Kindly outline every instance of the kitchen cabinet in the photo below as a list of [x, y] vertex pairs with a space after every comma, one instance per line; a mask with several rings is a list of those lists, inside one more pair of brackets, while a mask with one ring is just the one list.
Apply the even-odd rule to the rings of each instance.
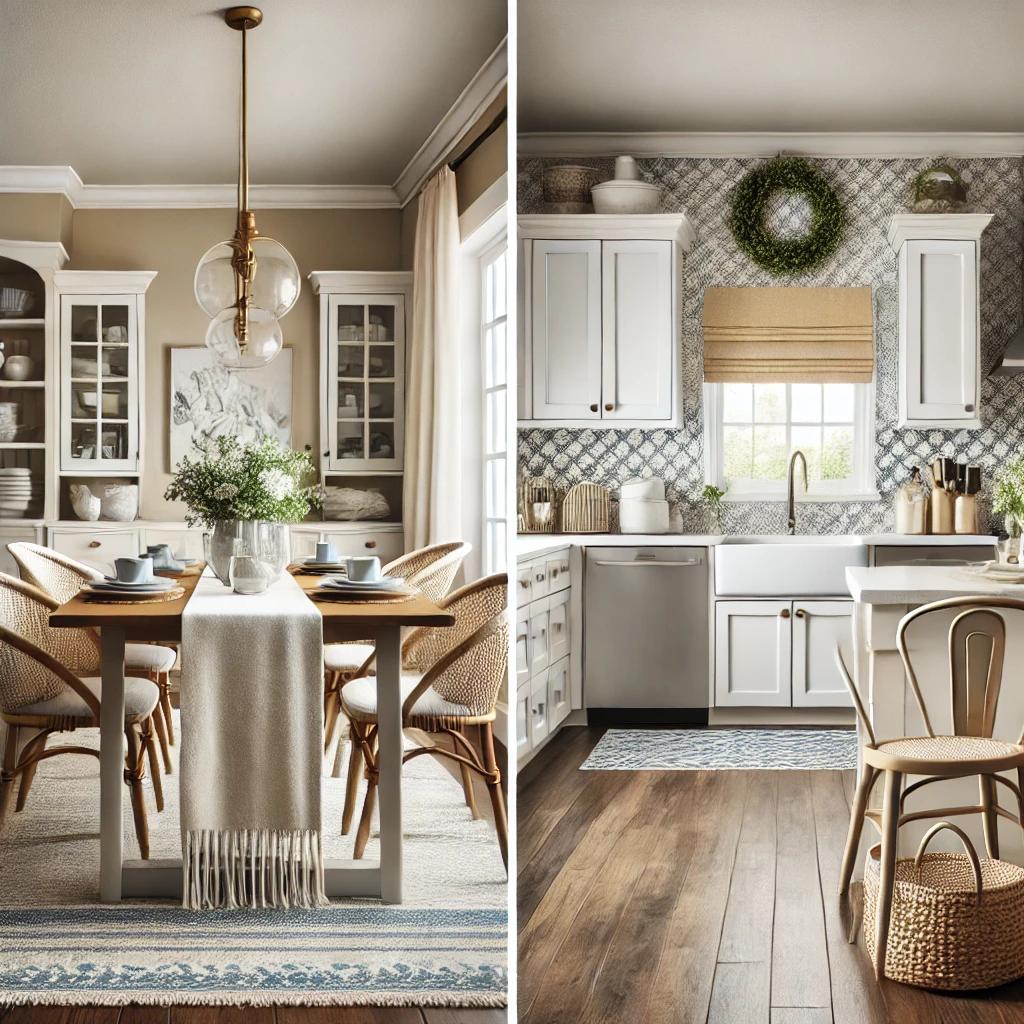
[[680, 258], [695, 238], [685, 213], [618, 217], [541, 215], [519, 218], [523, 266], [518, 366], [523, 382], [519, 394], [519, 420], [539, 425], [589, 426], [601, 421], [621, 426], [678, 425], [681, 328], [680, 311]]
[[782, 600], [717, 601], [715, 608], [715, 704], [720, 707], [849, 707], [853, 705], [833, 659], [838, 641], [847, 659], [851, 658], [853, 602], [845, 600]]
[[570, 665], [568, 655], [551, 666], [548, 671], [548, 715], [549, 731], [555, 731], [571, 711], [570, 694]]
[[898, 255], [899, 299], [898, 415], [900, 427], [980, 428], [980, 367], [979, 254], [982, 234], [993, 216], [989, 214], [902, 214], [892, 217], [887, 239]]

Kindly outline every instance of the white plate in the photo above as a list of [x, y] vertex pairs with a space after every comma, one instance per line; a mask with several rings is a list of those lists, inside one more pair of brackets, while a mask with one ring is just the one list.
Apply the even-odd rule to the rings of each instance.
[[30, 475], [32, 471], [27, 468], [21, 468], [13, 467], [11, 468], [0, 468], [0, 476], [13, 476], [17, 477]]
[[307, 568], [323, 569], [346, 570], [346, 564], [344, 561], [336, 562], [318, 562], [313, 558], [301, 559], [301, 564]]
[[374, 581], [358, 581], [335, 577], [324, 577], [317, 586], [333, 589], [354, 590], [393, 590], [400, 589], [406, 581], [401, 577], [387, 577]]
[[104, 580], [91, 581], [86, 584], [87, 589], [100, 590], [135, 591], [160, 591], [170, 589], [178, 585], [176, 580], [165, 578], [158, 578], [141, 583], [131, 583], [120, 581], [115, 582]]

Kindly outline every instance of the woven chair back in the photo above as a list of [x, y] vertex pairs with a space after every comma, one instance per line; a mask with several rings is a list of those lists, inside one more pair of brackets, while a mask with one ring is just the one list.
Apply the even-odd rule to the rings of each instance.
[[18, 566], [22, 579], [44, 591], [60, 604], [64, 604], [76, 595], [84, 582], [103, 578], [101, 572], [48, 548], [33, 544], [20, 542], [7, 545]]
[[463, 542], [452, 542], [425, 547], [399, 557], [384, 567], [383, 574], [387, 576], [403, 576], [408, 584], [417, 588], [431, 601], [438, 603], [447, 596], [464, 559], [473, 548], [470, 544]]

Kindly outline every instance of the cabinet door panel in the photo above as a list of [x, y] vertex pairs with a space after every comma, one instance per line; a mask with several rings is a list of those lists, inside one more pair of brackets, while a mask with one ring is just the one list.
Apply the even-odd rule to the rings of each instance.
[[570, 624], [569, 613], [570, 591], [560, 591], [549, 598], [550, 655], [552, 663], [569, 656], [570, 651]]
[[716, 603], [716, 706], [791, 706], [791, 605], [789, 601], [738, 601]]
[[528, 687], [517, 690], [516, 709], [516, 748], [517, 758], [521, 758], [531, 751], [530, 720], [531, 713], [530, 704], [531, 694]]
[[625, 419], [670, 420], [672, 413], [672, 380], [673, 360], [679, 358], [675, 342], [671, 241], [605, 241], [602, 245], [602, 306], [603, 310], [602, 419]]
[[530, 668], [531, 674], [536, 680], [537, 674], [548, 667], [550, 663], [550, 646], [548, 605], [546, 600], [532, 602], [530, 609], [529, 636]]
[[979, 355], [977, 324], [977, 263], [976, 244], [972, 241], [929, 240], [907, 240], [902, 253], [901, 272], [905, 273], [904, 344], [901, 354], [901, 418], [909, 422], [946, 422], [971, 421], [977, 418]]
[[548, 708], [548, 672], [546, 670], [533, 677], [530, 686], [531, 691], [530, 700], [530, 747], [535, 747], [546, 738], [549, 733]]
[[530, 642], [530, 613], [529, 608], [517, 608], [515, 645], [516, 659], [517, 686], [521, 686], [529, 681], [531, 669]]
[[532, 334], [533, 418], [538, 419], [600, 419], [601, 370], [601, 243], [597, 241], [538, 241], [533, 242]]
[[847, 665], [852, 671], [852, 627], [853, 601], [800, 601], [793, 604], [793, 705], [808, 707], [852, 707], [852, 701], [834, 660], [836, 644], [839, 643]]
[[549, 732], [553, 732], [570, 713], [571, 709], [570, 704], [569, 686], [570, 672], [568, 658], [564, 658], [553, 665], [548, 671], [548, 714]]

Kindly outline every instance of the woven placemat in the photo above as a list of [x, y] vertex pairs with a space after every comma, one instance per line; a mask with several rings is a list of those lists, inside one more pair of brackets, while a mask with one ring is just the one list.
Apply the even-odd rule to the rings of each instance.
[[167, 590], [133, 597], [114, 596], [114, 592], [104, 593], [85, 590], [80, 592], [80, 596], [90, 603], [96, 603], [126, 605], [137, 605], [166, 602], [176, 600], [185, 594], [185, 589], [181, 587], [174, 587]]
[[414, 593], [397, 593], [393, 596], [384, 597], [379, 595], [374, 597], [362, 596], [358, 594], [347, 595], [340, 592], [333, 592], [323, 590], [307, 591], [309, 597], [313, 600], [338, 603], [367, 604], [387, 604], [407, 602], [412, 600], [418, 595]]
[[183, 578], [200, 576], [205, 568], [205, 562], [201, 562], [195, 565], [187, 565], [181, 570], [159, 569], [154, 569], [154, 575], [167, 578], [173, 578], [178, 579]]

